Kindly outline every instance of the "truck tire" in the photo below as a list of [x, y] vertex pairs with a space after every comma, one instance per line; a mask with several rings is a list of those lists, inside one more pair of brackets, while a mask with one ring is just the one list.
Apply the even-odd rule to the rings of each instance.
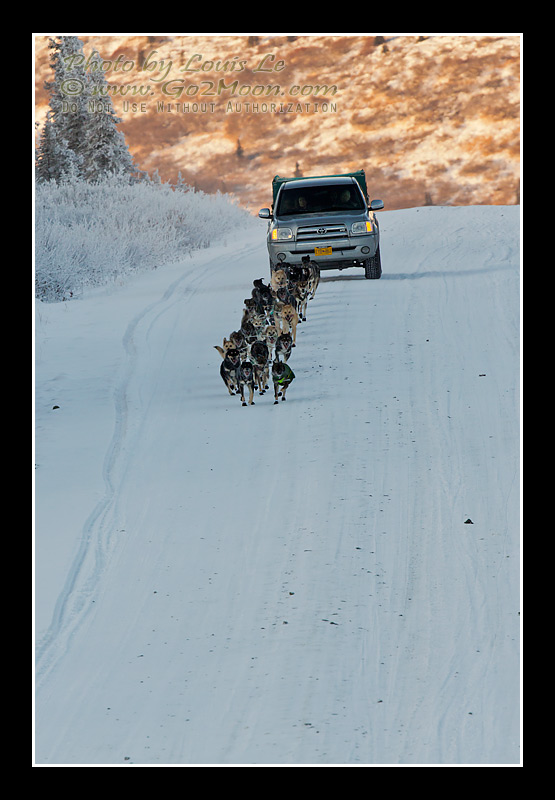
[[365, 279], [378, 279], [382, 276], [381, 260], [380, 249], [378, 245], [375, 255], [371, 258], [366, 260], [364, 265], [365, 271]]

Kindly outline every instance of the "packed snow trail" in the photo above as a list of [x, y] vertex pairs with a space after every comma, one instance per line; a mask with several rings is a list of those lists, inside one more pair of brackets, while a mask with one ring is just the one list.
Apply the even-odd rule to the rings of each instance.
[[[519, 211], [517, 207], [420, 208], [381, 214], [383, 278], [367, 282], [359, 271], [325, 273], [289, 361], [297, 376], [284, 403], [274, 406], [271, 391], [246, 408], [222, 386], [216, 344], [237, 327], [254, 279], [268, 275], [263, 233], [245, 236], [241, 250], [223, 248], [144, 277], [125, 288], [60, 308], [41, 307], [45, 339], [37, 350], [37, 638], [36, 763], [41, 764], [339, 764], [510, 764], [519, 762], [519, 412]], [[96, 408], [103, 412], [84, 465], [80, 444]], [[100, 318], [98, 354], [83, 365], [82, 348], [91, 347], [91, 320]], [[84, 373], [78, 386], [73, 379], [73, 363]], [[53, 385], [61, 408], [52, 412]], [[80, 485], [83, 505], [71, 503]], [[94, 379], [106, 376], [105, 391]]]

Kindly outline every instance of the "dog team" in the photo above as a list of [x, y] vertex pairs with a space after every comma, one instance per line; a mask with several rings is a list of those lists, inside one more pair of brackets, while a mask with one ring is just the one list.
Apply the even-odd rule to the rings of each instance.
[[244, 300], [245, 305], [239, 331], [233, 332], [223, 340], [223, 346], [214, 346], [223, 358], [219, 372], [230, 395], [239, 394], [243, 406], [247, 405], [244, 392], [248, 391], [248, 404], [253, 405], [256, 388], [261, 396], [269, 388], [270, 375], [274, 388], [274, 405], [278, 403], [279, 395], [285, 402], [287, 389], [295, 376], [287, 362], [296, 343], [297, 325], [306, 319], [308, 300], [313, 299], [320, 280], [320, 269], [307, 255], [299, 267], [283, 263], [271, 273], [270, 285], [264, 284], [263, 279], [254, 280], [251, 297]]

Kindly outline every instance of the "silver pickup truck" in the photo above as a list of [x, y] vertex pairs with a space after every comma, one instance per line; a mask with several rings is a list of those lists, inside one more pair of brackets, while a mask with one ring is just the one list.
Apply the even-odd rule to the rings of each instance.
[[283, 262], [293, 265], [302, 263], [302, 259], [308, 255], [322, 269], [343, 269], [353, 267], [364, 268], [366, 279], [377, 279], [381, 277], [380, 235], [378, 222], [374, 212], [384, 208], [382, 200], [373, 200], [369, 203], [364, 170], [350, 173], [308, 178], [284, 178], [276, 175], [273, 181], [273, 209], [265, 208], [260, 210], [258, 216], [269, 221], [267, 243], [271, 270], [275, 270]]

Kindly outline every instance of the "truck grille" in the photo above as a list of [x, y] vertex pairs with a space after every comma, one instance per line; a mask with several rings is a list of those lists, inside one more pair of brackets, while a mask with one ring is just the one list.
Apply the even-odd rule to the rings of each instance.
[[317, 240], [339, 238], [345, 238], [347, 235], [347, 230], [345, 224], [339, 224], [337, 225], [330, 225], [303, 227], [298, 228], [297, 233], [297, 242], [308, 242]]

